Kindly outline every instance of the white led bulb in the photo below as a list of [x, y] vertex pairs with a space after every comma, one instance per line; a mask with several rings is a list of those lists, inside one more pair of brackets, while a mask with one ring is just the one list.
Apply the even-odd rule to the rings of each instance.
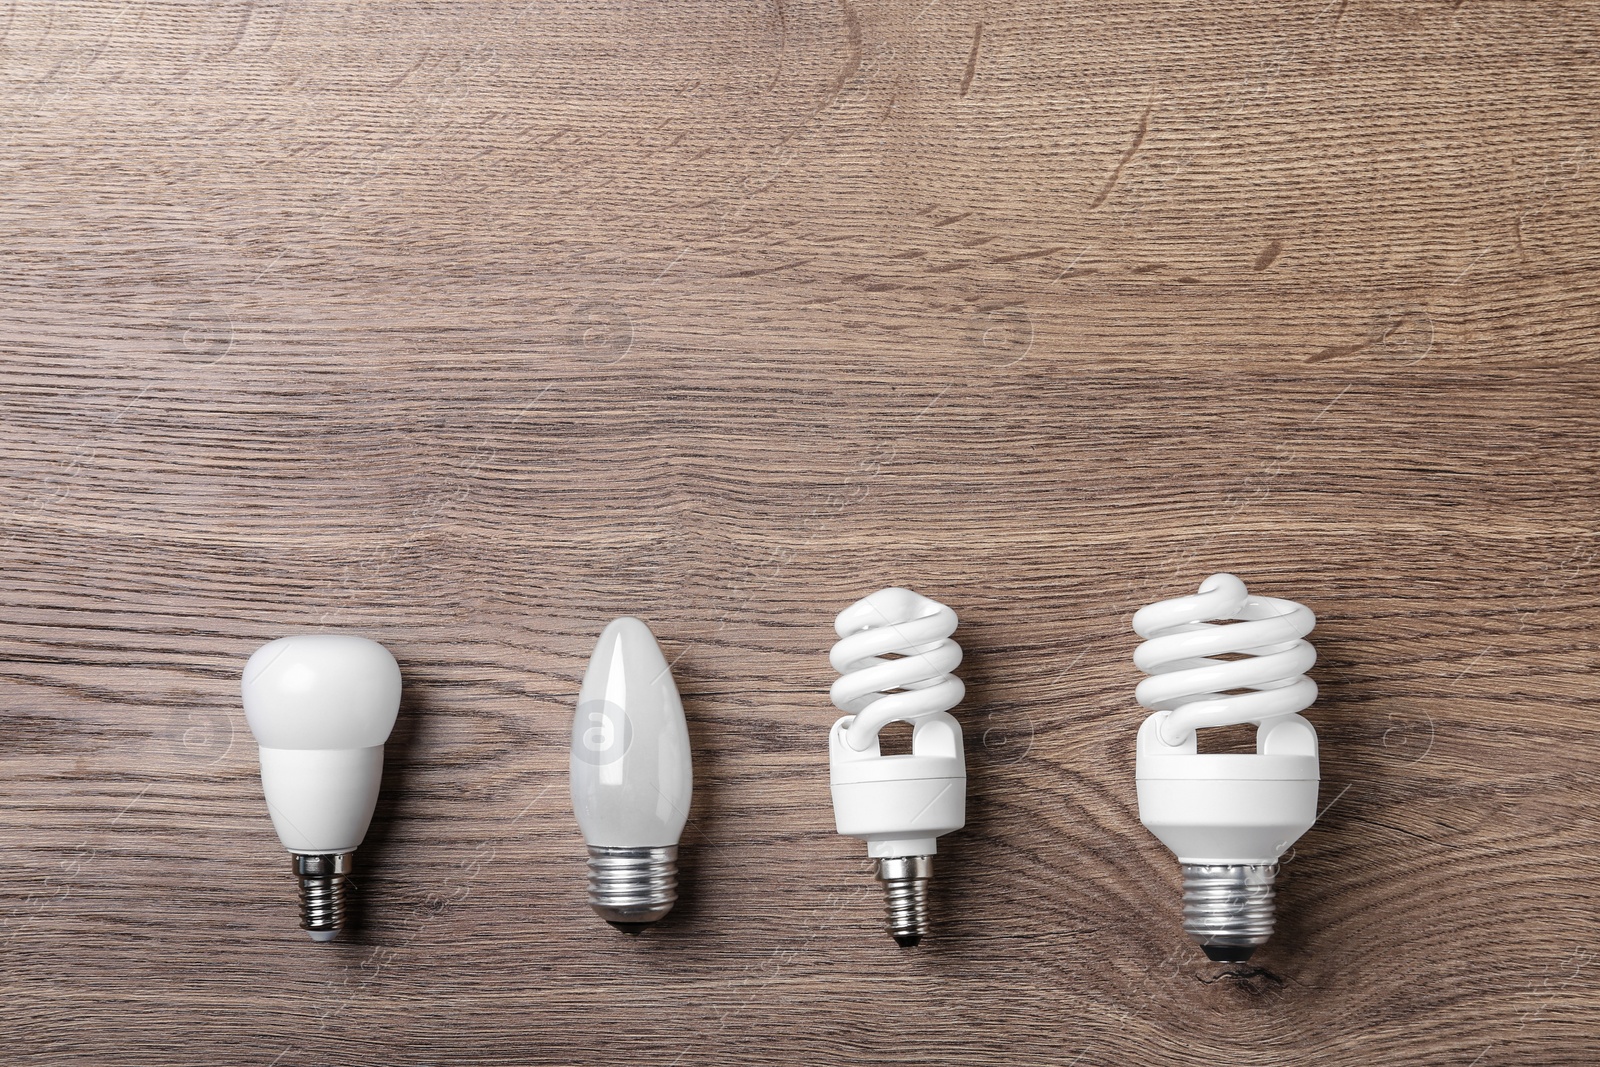
[[669, 912], [677, 898], [677, 853], [692, 798], [693, 777], [689, 737], [681, 701], [667, 663], [648, 626], [637, 618], [621, 617], [608, 624], [600, 636], [582, 683], [573, 727], [570, 763], [572, 803], [588, 849], [589, 903], [602, 918], [623, 931], [636, 934]]
[[[1135, 614], [1132, 628], [1147, 640], [1135, 650], [1135, 664], [1151, 676], [1137, 685], [1136, 700], [1153, 711], [1138, 732], [1136, 777], [1141, 822], [1175, 853], [1184, 871], [1184, 928], [1215, 962], [1242, 962], [1270, 937], [1274, 924], [1274, 882], [1278, 858], [1315, 822], [1319, 777], [1317, 737], [1311, 722], [1297, 714], [1316, 699], [1317, 685], [1303, 674], [1315, 663], [1315, 649], [1303, 639], [1316, 623], [1310, 609], [1291, 601], [1249, 595], [1243, 581], [1225, 572], [1206, 579], [1198, 594], [1147, 606]], [[1257, 724], [1255, 753], [1198, 753], [1196, 729], [1239, 723]], [[1218, 626], [1208, 620], [1241, 620]]]
[[242, 694], [246, 719], [258, 743], [262, 785], [270, 815], [283, 845], [293, 854], [293, 867], [301, 888], [302, 927], [316, 941], [330, 941], [344, 921], [345, 880], [352, 868], [352, 854], [363, 839], [373, 815], [382, 775], [383, 747], [394, 725], [400, 703], [401, 677], [394, 658], [379, 643], [357, 636], [323, 634], [286, 637], [262, 646], [250, 658], [243, 673]]

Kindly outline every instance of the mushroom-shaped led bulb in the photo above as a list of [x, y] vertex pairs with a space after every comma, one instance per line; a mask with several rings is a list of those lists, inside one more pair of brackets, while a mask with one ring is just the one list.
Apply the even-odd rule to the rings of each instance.
[[262, 785], [271, 818], [283, 845], [292, 853], [293, 869], [300, 883], [302, 926], [315, 941], [330, 941], [344, 922], [346, 878], [352, 869], [352, 854], [368, 830], [380, 786], [384, 745], [397, 718], [401, 688], [400, 670], [391, 654], [377, 642], [351, 635], [323, 634], [285, 637], [260, 647], [243, 670], [242, 695], [247, 720], [259, 746]]

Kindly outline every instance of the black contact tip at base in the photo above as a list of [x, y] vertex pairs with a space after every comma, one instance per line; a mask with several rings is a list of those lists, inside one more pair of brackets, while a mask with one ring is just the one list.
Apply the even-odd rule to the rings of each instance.
[[918, 946], [922, 938], [920, 934], [896, 934], [892, 936], [897, 945], [903, 948], [910, 948]]
[[607, 920], [609, 924], [618, 930], [633, 936], [638, 936], [651, 924], [647, 923], [627, 922], [620, 922]]
[[1242, 963], [1248, 961], [1255, 950], [1255, 946], [1213, 945], [1203, 945], [1203, 949], [1208, 959], [1214, 962], [1229, 963]]

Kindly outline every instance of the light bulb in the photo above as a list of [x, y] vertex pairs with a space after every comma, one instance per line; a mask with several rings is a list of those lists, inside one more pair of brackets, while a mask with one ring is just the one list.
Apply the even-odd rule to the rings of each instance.
[[[1278, 858], [1315, 822], [1319, 775], [1317, 740], [1312, 724], [1297, 713], [1313, 702], [1318, 688], [1304, 673], [1315, 663], [1315, 649], [1303, 639], [1316, 623], [1311, 610], [1292, 601], [1249, 595], [1241, 579], [1226, 573], [1210, 576], [1195, 595], [1150, 605], [1135, 613], [1132, 628], [1147, 640], [1135, 651], [1135, 664], [1150, 676], [1136, 687], [1137, 702], [1154, 710], [1138, 730], [1136, 779], [1141, 821], [1177, 856], [1183, 870], [1184, 928], [1214, 962], [1242, 962], [1270, 937], [1274, 923], [1274, 883]], [[1196, 729], [1238, 723], [1257, 723], [1255, 753], [1198, 753]], [[1243, 620], [1216, 626], [1208, 620]]]
[[[830, 730], [830, 779], [838, 833], [865, 840], [888, 896], [888, 932], [901, 947], [915, 946], [929, 930], [927, 892], [938, 837], [964, 826], [966, 779], [961, 728], [948, 711], [964, 697], [964, 684], [950, 672], [962, 661], [961, 647], [950, 638], [958, 623], [954, 610], [908, 589], [887, 587], [855, 603], [836, 616], [835, 631], [841, 639], [831, 648], [830, 663], [841, 675], [830, 688], [831, 701], [846, 713]], [[911, 754], [881, 755], [878, 731], [894, 720], [913, 724]]]
[[621, 617], [603, 629], [582, 682], [573, 728], [570, 767], [572, 804], [588, 850], [588, 902], [599, 915], [616, 928], [635, 935], [669, 912], [677, 898], [677, 854], [692, 797], [693, 777], [689, 737], [681, 701], [667, 662], [647, 625], [637, 618]]
[[353, 867], [353, 852], [363, 839], [372, 818], [381, 779], [384, 745], [395, 722], [401, 694], [400, 672], [392, 655], [377, 642], [356, 636], [325, 634], [286, 637], [266, 644], [253, 653], [243, 672], [242, 693], [246, 718], [259, 746], [262, 785], [271, 819], [283, 845], [292, 853], [292, 866], [300, 886], [302, 926], [315, 941], [330, 941], [344, 922], [346, 880]]

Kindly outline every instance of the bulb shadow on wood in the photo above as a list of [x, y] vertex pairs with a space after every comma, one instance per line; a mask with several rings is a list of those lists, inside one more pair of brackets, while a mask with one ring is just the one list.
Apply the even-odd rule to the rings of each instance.
[[715, 891], [702, 883], [706, 855], [717, 847], [715, 831], [711, 827], [715, 807], [712, 783], [715, 779], [714, 748], [707, 743], [714, 727], [699, 716], [699, 701], [693, 694], [707, 687], [707, 681], [697, 674], [693, 646], [677, 649], [672, 647], [676, 642], [666, 640], [661, 642], [684, 707], [692, 757], [694, 784], [686, 824], [680, 838], [677, 861], [677, 899], [670, 911], [657, 921], [645, 925], [636, 937], [620, 933], [616, 936], [644, 945], [660, 943], [662, 947], [694, 935], [706, 912], [701, 901], [701, 891]]
[[371, 944], [371, 932], [382, 923], [372, 921], [380, 908], [396, 906], [395, 892], [384, 890], [400, 881], [392, 864], [398, 865], [405, 849], [396, 830], [409, 815], [407, 782], [413, 775], [411, 761], [420, 748], [429, 707], [429, 688], [415, 679], [402, 661], [402, 698], [395, 724], [384, 747], [384, 764], [380, 790], [369, 829], [355, 855], [355, 864], [341, 938], [350, 943]]
[[942, 939], [956, 936], [985, 910], [982, 906], [983, 887], [971, 881], [979, 876], [980, 852], [993, 813], [989, 775], [996, 761], [986, 757], [986, 711], [993, 697], [981, 629], [968, 621], [954, 635], [963, 647], [963, 661], [955, 672], [965, 684], [964, 698], [949, 712], [961, 723], [967, 778], [964, 828], [939, 838], [929, 890], [929, 935], [907, 953], [937, 953]]
[[1344, 674], [1341, 666], [1371, 660], [1376, 649], [1357, 640], [1347, 643], [1337, 631], [1329, 627], [1312, 635], [1320, 664], [1310, 672], [1320, 686], [1316, 701], [1302, 713], [1318, 728], [1321, 781], [1316, 822], [1291, 848], [1280, 864], [1276, 885], [1276, 921], [1273, 935], [1252, 963], [1292, 977], [1311, 957], [1310, 949], [1331, 916], [1342, 912], [1319, 877], [1338, 866], [1373, 871], [1383, 871], [1386, 860], [1368, 844], [1360, 824], [1370, 819], [1375, 797], [1390, 797], [1385, 807], [1394, 808], [1393, 798], [1405, 792], [1408, 762], [1381, 758], [1365, 739], [1377, 726], [1363, 720], [1372, 714], [1371, 702], [1364, 700]]

